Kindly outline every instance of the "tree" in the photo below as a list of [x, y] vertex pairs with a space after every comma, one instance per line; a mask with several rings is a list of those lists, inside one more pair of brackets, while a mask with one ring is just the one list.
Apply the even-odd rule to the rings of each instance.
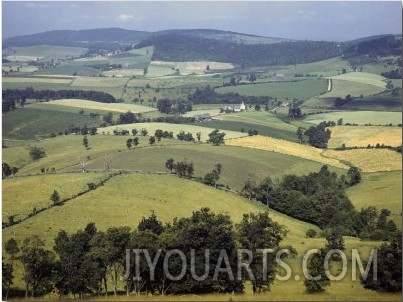
[[72, 293], [75, 299], [77, 293], [81, 299], [86, 294], [97, 292], [99, 295], [100, 287], [100, 283], [103, 277], [102, 272], [102, 268], [96, 258], [90, 253], [91, 249], [91, 240], [96, 236], [97, 232], [94, 223], [88, 223], [84, 230], [79, 230], [75, 233], [71, 235], [67, 234], [64, 230], [59, 231], [55, 239], [54, 251], [58, 254], [58, 260], [56, 264], [54, 284], [59, 293], [60, 297]]
[[328, 277], [325, 272], [324, 261], [327, 250], [323, 248], [320, 248], [317, 253], [313, 253], [309, 262], [308, 261], [307, 269], [310, 276], [304, 281], [304, 285], [308, 293], [313, 293], [322, 292], [326, 286], [330, 285], [330, 281]]
[[304, 143], [303, 142], [304, 131], [302, 127], [298, 127], [297, 131], [296, 131], [298, 139], [300, 143]]
[[23, 279], [25, 283], [25, 296], [28, 297], [28, 292], [31, 291], [31, 297], [37, 296], [42, 296], [52, 290], [52, 273], [54, 266], [54, 254], [51, 252], [44, 249], [44, 242], [40, 239], [38, 235], [34, 235], [25, 239], [21, 248], [21, 255], [20, 260], [24, 268], [24, 275]]
[[[397, 231], [389, 243], [382, 244], [377, 250], [377, 278], [375, 278], [373, 269], [369, 271], [365, 281], [361, 276], [361, 283], [363, 284], [364, 288], [382, 292], [400, 292], [402, 289], [402, 235], [400, 231]], [[368, 266], [368, 262], [364, 262], [364, 267]]]
[[135, 147], [136, 146], [139, 144], [139, 139], [140, 138], [136, 137], [132, 139], [132, 143]]
[[34, 147], [30, 147], [29, 154], [31, 158], [35, 161], [36, 161], [46, 156], [44, 149], [39, 147], [33, 146]]
[[339, 118], [337, 122], [337, 125], [343, 125], [343, 119], [341, 118]]
[[160, 139], [164, 137], [164, 131], [160, 129], [158, 129], [154, 132], [156, 133], [154, 134], [157, 139], [158, 143], [159, 142], [162, 140]]
[[[238, 240], [242, 248], [255, 252], [259, 249], [277, 249], [280, 243], [287, 232], [285, 228], [271, 219], [268, 212], [256, 213], [244, 214], [241, 222], [235, 226], [238, 234]], [[259, 293], [270, 290], [270, 285], [274, 282], [276, 270], [275, 265], [275, 255], [270, 253], [266, 254], [256, 252], [253, 256], [253, 261], [249, 264], [255, 280], [251, 280], [252, 283], [253, 293]], [[267, 275], [264, 277], [263, 266], [264, 257], [270, 258], [267, 262]], [[241, 260], [245, 261], [245, 258]]]
[[113, 124], [113, 116], [112, 112], [109, 112], [105, 115], [103, 115], [103, 120], [104, 122], [109, 124]]
[[172, 172], [172, 171], [174, 168], [174, 159], [172, 158], [170, 158], [166, 161], [165, 166], [166, 168]]
[[131, 149], [132, 145], [133, 139], [129, 139], [126, 141], [126, 145], [128, 149]]
[[353, 186], [361, 182], [362, 177], [359, 168], [355, 167], [350, 167], [347, 173], [347, 174], [350, 178], [349, 186]]
[[225, 132], [220, 132], [218, 131], [220, 130], [216, 129], [210, 133], [209, 134], [209, 138], [207, 142], [210, 143], [211, 143], [216, 146], [219, 146], [220, 144], [224, 144], [224, 138], [226, 134]]
[[197, 132], [196, 135], [197, 141], [200, 142], [201, 140], [201, 132]]
[[257, 79], [256, 74], [254, 73], [252, 73], [248, 76], [248, 80], [252, 83], [254, 83]]
[[274, 184], [272, 179], [269, 175], [268, 177], [265, 177], [258, 186], [257, 189], [258, 193], [257, 199], [263, 201], [261, 202], [265, 201], [266, 206], [269, 207], [269, 203], [270, 197], [271, 194], [274, 189]]
[[307, 230], [306, 235], [307, 238], [315, 238], [317, 234], [316, 230], [310, 228], [310, 229]]
[[[12, 281], [14, 276], [12, 275], [14, 268], [14, 261], [18, 259], [18, 254], [20, 251], [20, 247], [19, 249], [18, 243], [14, 238], [10, 238], [5, 244], [4, 249], [6, 253], [11, 256], [10, 257], [11, 263], [9, 264], [5, 264], [6, 266], [7, 267], [3, 267], [3, 293], [5, 288], [6, 288], [6, 294], [5, 296], [7, 301], [8, 294], [12, 283]], [[3, 263], [4, 265], [4, 260]]]
[[261, 110], [261, 106], [258, 104], [256, 104], [255, 107], [255, 111], [260, 111]]
[[241, 195], [247, 197], [250, 201], [256, 194], [257, 188], [255, 179], [254, 175], [250, 174], [249, 174], [247, 179], [245, 182], [241, 191]]
[[88, 151], [88, 146], [89, 142], [86, 134], [83, 138], [83, 142], [82, 142], [86, 150], [87, 149]]
[[148, 132], [145, 128], [142, 128], [141, 131], [141, 135], [143, 136], [147, 136]]
[[155, 139], [154, 135], [153, 137], [152, 135], [149, 139], [149, 143], [150, 145], [154, 145], [156, 140]]
[[147, 218], [143, 217], [138, 226], [138, 230], [140, 231], [144, 231], [148, 230], [157, 235], [160, 235], [163, 231], [164, 229], [161, 222], [157, 219], [157, 216], [156, 216], [154, 211], [152, 211], [150, 217]]
[[13, 283], [14, 276], [13, 273], [14, 269], [12, 264], [4, 262], [4, 256], [2, 259], [2, 289], [3, 297], [5, 297], [5, 300], [8, 300], [8, 296], [10, 288]]
[[210, 185], [216, 187], [217, 181], [219, 180], [222, 169], [222, 165], [219, 163], [217, 163], [212, 171], [208, 173], [204, 176], [204, 183], [208, 185]]
[[10, 167], [7, 163], [3, 162], [2, 165], [2, 178], [4, 178], [12, 174], [12, 171]]
[[60, 201], [60, 197], [58, 191], [54, 190], [50, 197], [50, 200], [55, 204], [56, 204]]
[[138, 130], [135, 128], [134, 127], [131, 131], [132, 135], [135, 136], [138, 134]]

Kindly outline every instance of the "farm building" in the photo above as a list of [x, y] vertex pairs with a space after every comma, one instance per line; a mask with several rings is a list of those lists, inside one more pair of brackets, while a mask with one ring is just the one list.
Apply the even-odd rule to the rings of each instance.
[[211, 117], [209, 113], [206, 113], [202, 114], [194, 115], [193, 117], [195, 120], [195, 122], [201, 122], [210, 121], [211, 119]]
[[242, 105], [236, 106], [234, 108], [234, 112], [238, 112], [245, 111], [246, 107], [243, 101], [241, 104]]

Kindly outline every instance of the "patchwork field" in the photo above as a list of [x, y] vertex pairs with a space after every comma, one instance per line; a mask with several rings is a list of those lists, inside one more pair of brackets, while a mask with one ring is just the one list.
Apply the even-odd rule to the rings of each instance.
[[350, 164], [359, 168], [365, 172], [370, 172], [389, 171], [402, 170], [402, 154], [395, 151], [390, 150], [386, 149], [357, 149], [355, 150], [346, 150], [342, 151], [330, 150], [323, 152], [323, 156], [330, 157], [328, 158], [338, 159], [342, 162], [350, 163]]
[[402, 145], [402, 127], [370, 126], [338, 126], [336, 127], [331, 127], [331, 137], [328, 143], [328, 148], [336, 148], [340, 147], [344, 143], [348, 147], [366, 147], [369, 145], [374, 146], [377, 144], [396, 147]]
[[42, 103], [50, 106], [54, 105], [58, 105], [86, 109], [92, 109], [104, 111], [121, 112], [126, 113], [124, 112], [130, 111], [134, 113], [140, 113], [154, 111], [157, 109], [151, 107], [132, 104], [120, 103], [104, 103], [92, 101], [77, 99], [61, 99]]
[[289, 81], [281, 81], [261, 83], [221, 87], [214, 90], [218, 93], [228, 93], [232, 92], [247, 96], [268, 96], [273, 98], [277, 98], [281, 100], [286, 99], [292, 100], [296, 98], [304, 100], [320, 94], [327, 91], [327, 81], [322, 79], [305, 79], [307, 80]]
[[323, 164], [327, 164], [335, 167], [347, 169], [347, 165], [342, 164], [339, 160], [331, 158], [323, 157], [322, 154], [323, 150], [312, 147], [291, 142], [263, 136], [257, 135], [259, 136], [250, 136], [242, 138], [229, 140], [226, 143], [227, 145], [258, 149], [290, 155], [318, 162]]
[[375, 125], [397, 125], [402, 123], [402, 116], [401, 112], [394, 112], [372, 111], [335, 111], [333, 112], [320, 114], [310, 115], [306, 117], [306, 121], [316, 124], [325, 121], [336, 121], [342, 118], [344, 123], [348, 123], [360, 125], [370, 124]]
[[3, 77], [2, 81], [4, 84], [11, 83], [36, 83], [57, 84], [71, 84], [73, 80], [73, 79], [69, 78], [61, 77], [63, 78], [57, 77]]
[[[151, 61], [150, 66], [151, 70], [155, 67], [160, 67], [165, 68], [172, 71], [179, 70], [179, 75], [201, 74], [205, 74], [207, 66], [209, 66], [210, 70], [214, 71], [215, 70], [230, 70], [234, 68], [234, 64], [219, 62], [208, 61], [186, 62], [179, 62], [157, 61]], [[154, 75], [148, 75], [151, 76], [156, 76]]]

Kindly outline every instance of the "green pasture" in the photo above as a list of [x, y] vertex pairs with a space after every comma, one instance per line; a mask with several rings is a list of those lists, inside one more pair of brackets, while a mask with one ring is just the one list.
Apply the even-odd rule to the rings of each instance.
[[350, 72], [348, 73], [347, 73], [331, 77], [333, 79], [343, 80], [366, 84], [376, 86], [381, 88], [385, 88], [386, 84], [386, 79], [383, 77], [379, 75], [374, 74], [365, 72]]
[[368, 96], [361, 98], [354, 99], [353, 101], [348, 103], [343, 106], [343, 109], [349, 110], [366, 111], [397, 111], [402, 112], [402, 96], [401, 92], [398, 96], [393, 96], [390, 92], [381, 93], [376, 95]]
[[67, 174], [54, 174], [9, 178], [2, 180], [3, 193], [2, 204], [2, 221], [7, 223], [9, 215], [15, 215], [15, 221], [25, 217], [33, 211], [33, 209], [39, 210], [52, 204], [50, 197], [54, 190], [57, 190], [61, 199], [66, 198], [83, 190], [88, 189], [87, 182], [99, 183], [106, 175], [97, 173], [69, 173]]
[[317, 124], [324, 121], [333, 121], [337, 122], [341, 117], [344, 123], [348, 123], [362, 125], [368, 124], [377, 125], [386, 125], [390, 124], [397, 125], [402, 123], [402, 116], [401, 112], [394, 112], [372, 111], [338, 111], [328, 113], [316, 114], [307, 116], [305, 120], [312, 123]]
[[26, 56], [43, 57], [63, 58], [70, 57], [77, 57], [81, 55], [87, 51], [87, 48], [72, 47], [51, 45], [37, 45], [33, 46], [17, 47], [7, 48], [2, 51], [4, 55]]
[[357, 210], [371, 206], [377, 207], [379, 211], [384, 208], [390, 210], [391, 214], [390, 218], [394, 221], [399, 228], [402, 229], [402, 175], [401, 171], [394, 171], [392, 172], [381, 172], [364, 174], [361, 183], [348, 189], [347, 193]]
[[[86, 116], [90, 116], [90, 113], [96, 113], [100, 115], [101, 115], [105, 114], [105, 110], [89, 109], [80, 108], [74, 107], [55, 104], [50, 105], [49, 102], [31, 102], [33, 103], [26, 104], [25, 107], [28, 106], [29, 109], [37, 109], [41, 110], [48, 111], [48, 114], [53, 114], [50, 112], [55, 111], [62, 112], [75, 113], [79, 113], [82, 109], [83, 111], [82, 115]], [[119, 114], [116, 112], [113, 113], [117, 116]]]
[[[216, 163], [221, 163], [223, 167], [221, 176], [219, 182], [225, 185], [229, 185], [232, 189], [240, 190], [249, 173], [253, 174], [258, 182], [269, 175], [275, 178], [287, 173], [301, 175], [309, 171], [318, 171], [323, 164], [313, 161], [303, 159], [299, 157], [291, 156], [279, 153], [254, 149], [228, 146], [214, 146], [207, 144], [173, 144], [167, 145], [164, 139], [161, 146], [160, 143], [155, 146], [146, 146], [142, 143], [136, 148], [112, 154], [113, 168], [119, 169], [142, 170], [153, 172], [169, 172], [165, 167], [165, 163], [167, 159], [172, 158], [176, 161], [181, 161], [186, 160], [194, 164], [194, 172], [196, 177], [202, 177], [213, 169]], [[88, 168], [98, 169], [103, 167], [104, 160], [103, 156], [88, 162]], [[331, 167], [332, 170], [341, 173], [346, 173], [341, 169]]]
[[302, 99], [304, 100], [314, 96], [319, 95], [327, 90], [327, 81], [322, 79], [304, 79], [306, 80], [286, 81], [280, 81], [233, 86], [220, 87], [214, 90], [218, 93], [238, 93], [247, 96], [269, 96], [273, 98], [284, 99]]
[[82, 115], [78, 114], [78, 107], [76, 112], [49, 111], [40, 109], [34, 109], [28, 105], [25, 107], [2, 115], [2, 130], [3, 138], [24, 139], [33, 139], [38, 137], [50, 135], [52, 133], [56, 133], [63, 132], [68, 129], [71, 125], [80, 126], [88, 125], [88, 127], [95, 126], [99, 126], [101, 120], [97, 118], [93, 118], [87, 115]]

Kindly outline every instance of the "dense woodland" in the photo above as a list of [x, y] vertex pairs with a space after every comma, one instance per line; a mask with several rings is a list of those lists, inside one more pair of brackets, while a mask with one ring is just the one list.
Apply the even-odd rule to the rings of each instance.
[[[152, 60], [177, 61], [192, 61], [203, 60], [234, 63], [238, 64], [242, 67], [253, 66], [282, 65], [298, 64], [324, 60], [340, 55], [340, 51], [335, 42], [313, 41], [307, 41], [285, 42], [270, 44], [246, 44], [232, 43], [225, 41], [204, 38], [178, 34], [168, 34], [149, 38], [135, 46], [138, 48], [154, 45], [155, 49]], [[249, 55], [253, 52], [253, 56]]]

